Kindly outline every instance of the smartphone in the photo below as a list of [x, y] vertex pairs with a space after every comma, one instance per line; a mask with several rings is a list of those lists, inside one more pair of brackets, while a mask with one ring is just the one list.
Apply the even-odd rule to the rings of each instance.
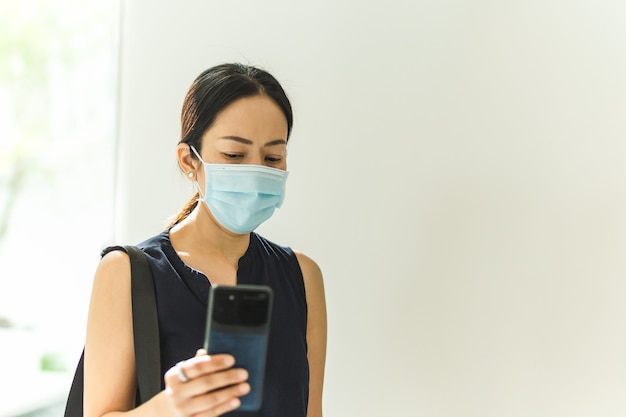
[[227, 286], [217, 285], [211, 287], [209, 295], [205, 341], [205, 348], [209, 354], [227, 353], [233, 355], [235, 359], [234, 367], [246, 369], [249, 375], [248, 382], [251, 389], [247, 395], [240, 397], [241, 404], [238, 410], [247, 411], [257, 410], [261, 407], [264, 380], [267, 345], [270, 323], [273, 296], [271, 288], [266, 286], [248, 285]]

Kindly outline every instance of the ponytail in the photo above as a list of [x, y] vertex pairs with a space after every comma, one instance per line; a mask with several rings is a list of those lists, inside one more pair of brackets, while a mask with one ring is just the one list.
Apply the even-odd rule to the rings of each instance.
[[189, 216], [190, 213], [194, 210], [198, 203], [198, 200], [200, 197], [199, 193], [196, 193], [185, 205], [169, 224], [168, 228], [173, 226], [179, 223]]

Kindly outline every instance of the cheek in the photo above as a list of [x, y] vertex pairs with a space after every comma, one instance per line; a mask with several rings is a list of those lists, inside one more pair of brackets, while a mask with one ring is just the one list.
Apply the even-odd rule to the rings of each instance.
[[201, 169], [198, 173], [195, 179], [196, 185], [195, 183], [196, 190], [194, 191], [200, 191], [203, 196], [206, 188], [205, 186], [206, 184], [205, 178], [205, 174], [203, 169]]

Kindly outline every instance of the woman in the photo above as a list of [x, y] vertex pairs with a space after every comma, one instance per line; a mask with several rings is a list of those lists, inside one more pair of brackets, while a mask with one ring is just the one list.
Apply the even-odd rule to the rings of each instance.
[[[232, 415], [286, 417], [322, 417], [322, 390], [326, 344], [326, 314], [322, 275], [316, 263], [304, 254], [277, 245], [252, 232], [281, 204], [286, 176], [286, 147], [293, 121], [290, 103], [279, 83], [267, 72], [253, 67], [236, 64], [225, 64], [208, 69], [195, 80], [185, 98], [182, 113], [182, 138], [177, 147], [178, 163], [187, 178], [196, 184], [198, 192], [165, 231], [139, 245], [146, 254], [152, 270], [156, 293], [161, 345], [161, 370], [164, 376], [162, 392], [135, 409], [136, 388], [130, 294], [130, 264], [128, 256], [118, 247], [106, 248], [96, 272], [89, 311], [85, 352], [84, 416], [89, 417], [116, 416], [126, 414], [134, 416], [205, 416]], [[246, 370], [233, 368], [234, 357], [224, 354], [208, 356], [202, 349], [205, 329], [208, 290], [212, 284], [233, 285], [239, 283], [268, 285], [273, 288], [274, 302], [266, 365], [266, 374], [262, 408], [256, 413], [236, 412], [241, 397], [249, 391]], [[270, 197], [255, 198], [259, 177], [272, 177]], [[220, 183], [236, 200], [229, 206], [215, 196], [222, 190], [213, 189]]]

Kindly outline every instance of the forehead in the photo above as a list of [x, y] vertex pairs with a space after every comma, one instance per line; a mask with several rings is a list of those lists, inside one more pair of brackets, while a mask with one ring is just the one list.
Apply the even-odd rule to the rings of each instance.
[[238, 99], [219, 112], [213, 124], [205, 133], [204, 138], [211, 140], [226, 136], [235, 136], [248, 139], [254, 142], [258, 141], [265, 142], [269, 140], [287, 139], [287, 121], [281, 109], [272, 99], [265, 95], [260, 95]]

